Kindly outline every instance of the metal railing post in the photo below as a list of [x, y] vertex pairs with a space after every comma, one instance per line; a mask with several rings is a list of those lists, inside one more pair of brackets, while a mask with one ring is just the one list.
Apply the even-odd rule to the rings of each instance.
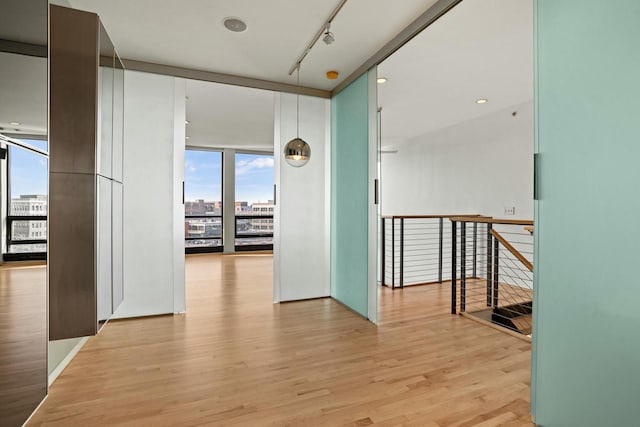
[[493, 290], [492, 280], [493, 280], [492, 276], [493, 258], [492, 260], [493, 248], [492, 244], [493, 240], [493, 237], [491, 233], [492, 228], [492, 224], [487, 224], [487, 270], [486, 277], [487, 299], [487, 306], [490, 307], [492, 306], [492, 288]]
[[403, 288], [404, 284], [404, 218], [401, 218], [400, 221], [400, 288]]
[[439, 220], [439, 256], [438, 265], [439, 263], [438, 270], [438, 282], [442, 284], [443, 278], [443, 242], [444, 222], [444, 218], [440, 217]]
[[381, 244], [381, 253], [382, 257], [381, 268], [381, 282], [384, 287], [386, 280], [385, 274], [386, 275], [385, 267], [386, 265], [386, 235], [385, 228], [386, 218], [383, 217], [381, 223], [381, 237], [382, 235]]
[[391, 218], [392, 226], [392, 278], [392, 289], [395, 289], [395, 218], [393, 217]]
[[460, 311], [465, 313], [466, 305], [466, 245], [466, 222], [461, 222], [461, 238], [460, 271]]
[[493, 262], [494, 260], [493, 269], [493, 307], [496, 308], [498, 307], [499, 297], [499, 243], [497, 239], [496, 239], [494, 241], [494, 257]]
[[452, 252], [451, 283], [451, 291], [452, 295], [451, 300], [451, 314], [456, 314], [457, 310], [457, 297], [456, 292], [457, 282], [456, 278], [457, 258], [457, 246], [456, 242], [457, 238], [457, 225], [456, 221], [452, 221]]
[[473, 225], [473, 258], [472, 263], [473, 261], [472, 270], [472, 278], [477, 278], [477, 233], [478, 223], [474, 222]]

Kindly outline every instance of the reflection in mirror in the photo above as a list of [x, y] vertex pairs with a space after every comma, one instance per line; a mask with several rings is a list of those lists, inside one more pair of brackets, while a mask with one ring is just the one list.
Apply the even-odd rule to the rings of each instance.
[[98, 74], [98, 105], [99, 129], [97, 169], [97, 194], [98, 204], [97, 221], [98, 253], [97, 302], [98, 324], [99, 329], [109, 319], [123, 300], [122, 255], [122, 171], [124, 92], [124, 69], [106, 30], [100, 23], [100, 56]]
[[[6, 163], [8, 164], [7, 173], [7, 186], [8, 214], [5, 221], [8, 235], [6, 241], [6, 258], [24, 260], [46, 260], [47, 214], [47, 201], [48, 161], [46, 156], [21, 146], [11, 144], [8, 148]], [[30, 141], [34, 143], [42, 142], [38, 145], [46, 145], [46, 141]]]
[[36, 259], [45, 259], [47, 232], [47, 151], [47, 20], [48, 2], [44, 0], [0, 0], [0, 135], [3, 158], [0, 162], [0, 210], [3, 224], [0, 266], [0, 426], [21, 426], [47, 394], [47, 335], [46, 264]]
[[123, 162], [124, 136], [124, 67], [116, 51], [114, 61], [114, 77], [113, 84], [114, 88], [113, 103], [113, 144], [112, 167], [113, 189], [112, 193], [113, 201], [112, 231], [113, 235], [112, 248], [113, 257], [112, 261], [113, 273], [112, 301], [114, 314], [124, 298], [123, 259]]
[[36, 135], [46, 140], [47, 129], [47, 58], [28, 56], [12, 53], [0, 52], [0, 92], [2, 96], [0, 104], [0, 133], [7, 135]]
[[98, 110], [99, 124], [97, 157], [97, 198], [98, 202], [97, 219], [97, 232], [98, 244], [97, 265], [98, 269], [97, 284], [97, 303], [98, 329], [107, 322], [113, 313], [112, 264], [112, 182], [113, 136], [114, 80], [114, 47], [102, 23], [100, 22], [98, 84]]

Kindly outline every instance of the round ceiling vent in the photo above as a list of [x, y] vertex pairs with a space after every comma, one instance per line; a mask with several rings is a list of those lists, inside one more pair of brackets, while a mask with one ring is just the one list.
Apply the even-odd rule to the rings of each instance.
[[237, 18], [226, 18], [223, 23], [226, 28], [230, 31], [235, 32], [244, 32], [247, 28], [247, 27], [246, 23], [241, 20]]

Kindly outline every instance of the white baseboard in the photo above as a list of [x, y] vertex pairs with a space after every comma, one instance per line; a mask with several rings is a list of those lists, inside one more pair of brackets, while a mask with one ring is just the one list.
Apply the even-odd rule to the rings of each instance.
[[68, 365], [85, 344], [88, 341], [89, 337], [83, 337], [69, 353], [51, 373], [48, 378], [48, 383], [50, 387], [62, 372]]

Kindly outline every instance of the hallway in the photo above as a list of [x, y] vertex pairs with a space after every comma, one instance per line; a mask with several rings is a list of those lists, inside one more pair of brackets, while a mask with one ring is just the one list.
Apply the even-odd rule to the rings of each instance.
[[186, 257], [187, 314], [110, 322], [98, 336], [92, 337], [50, 389], [49, 397], [28, 425], [89, 426], [103, 425], [158, 426], [224, 425], [229, 426], [316, 426], [367, 425], [458, 426], [529, 425], [529, 388], [530, 344], [467, 319], [448, 314], [449, 294], [447, 285], [415, 287], [393, 292], [384, 288], [380, 293], [382, 325], [376, 327], [330, 299], [272, 305], [272, 256], [271, 255], [195, 255]]

